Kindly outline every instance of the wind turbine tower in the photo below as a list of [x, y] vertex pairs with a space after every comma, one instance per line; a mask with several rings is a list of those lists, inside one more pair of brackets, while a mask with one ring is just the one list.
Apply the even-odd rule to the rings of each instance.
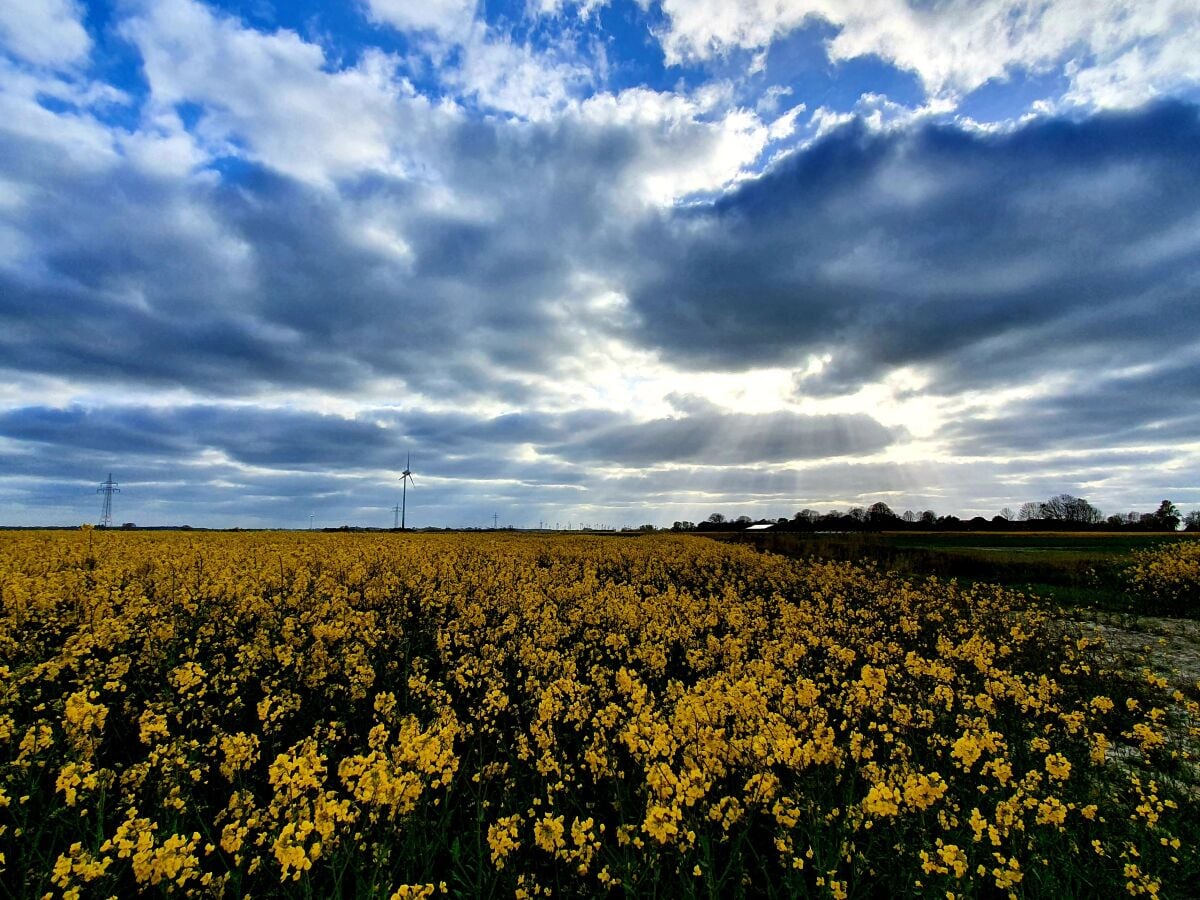
[[96, 492], [104, 494], [102, 512], [99, 527], [106, 528], [110, 527], [112, 522], [112, 494], [121, 492], [112, 478], [111, 472], [109, 474], [107, 480], [100, 485]]
[[411, 454], [407, 454], [406, 467], [400, 479], [402, 482], [402, 501], [401, 508], [400, 529], [405, 530], [406, 494], [407, 483], [412, 482], [411, 465]]

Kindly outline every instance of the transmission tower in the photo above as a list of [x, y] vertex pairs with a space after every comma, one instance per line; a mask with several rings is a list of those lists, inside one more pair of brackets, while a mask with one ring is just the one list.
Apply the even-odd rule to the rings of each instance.
[[112, 494], [121, 492], [112, 478], [111, 472], [107, 480], [100, 485], [96, 492], [104, 494], [101, 517], [99, 527], [106, 528], [110, 527], [112, 523]]

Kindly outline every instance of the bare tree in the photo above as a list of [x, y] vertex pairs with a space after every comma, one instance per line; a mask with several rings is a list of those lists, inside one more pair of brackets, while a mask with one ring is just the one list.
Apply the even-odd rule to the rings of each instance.
[[1094, 524], [1102, 521], [1102, 514], [1085, 499], [1075, 497], [1069, 494], [1061, 494], [1053, 497], [1041, 505], [1041, 518], [1050, 520], [1082, 524]]
[[1042, 504], [1035, 502], [1024, 502], [1020, 508], [1017, 517], [1019, 521], [1027, 521], [1042, 519]]

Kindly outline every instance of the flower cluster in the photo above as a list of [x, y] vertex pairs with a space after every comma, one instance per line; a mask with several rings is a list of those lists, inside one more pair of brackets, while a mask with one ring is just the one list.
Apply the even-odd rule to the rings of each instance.
[[1167, 543], [1155, 548], [1138, 552], [1129, 573], [1130, 587], [1132, 594], [1153, 610], [1176, 614], [1195, 614], [1200, 608], [1200, 542], [1193, 540], [1180, 540]]

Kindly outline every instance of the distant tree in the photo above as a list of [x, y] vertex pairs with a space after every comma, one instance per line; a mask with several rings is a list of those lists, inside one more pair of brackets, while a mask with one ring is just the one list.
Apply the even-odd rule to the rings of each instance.
[[1105, 523], [1110, 526], [1117, 527], [1121, 527], [1125, 525], [1127, 520], [1125, 516], [1120, 514], [1115, 514], [1107, 517]]
[[867, 518], [867, 513], [866, 508], [859, 506], [850, 509], [848, 514], [850, 518], [860, 522], [865, 522]]
[[885, 502], [880, 501], [871, 505], [868, 509], [866, 515], [867, 522], [873, 526], [878, 527], [884, 527], [895, 524], [900, 519]]
[[1073, 504], [1076, 498], [1068, 494], [1059, 494], [1040, 504], [1040, 514], [1039, 518], [1053, 521], [1066, 520], [1068, 508]]
[[718, 512], [715, 512], [709, 516], [706, 521], [711, 524], [722, 524], [726, 522], [726, 519], [724, 515]]
[[1010, 507], [1004, 506], [999, 513], [999, 517], [1007, 521], [1011, 521], [1017, 516]]
[[936, 523], [937, 519], [936, 513], [932, 510], [924, 510], [919, 517], [919, 522], [923, 525], [930, 526]]
[[1084, 499], [1075, 497], [1069, 494], [1061, 494], [1053, 497], [1041, 505], [1041, 519], [1079, 524], [1094, 524], [1102, 521], [1102, 516], [1099, 510], [1094, 507]]
[[696, 527], [694, 522], [688, 521], [675, 521], [672, 526], [671, 530], [678, 532], [695, 530]]
[[747, 515], [740, 515], [734, 520], [734, 524], [741, 526], [746, 526], [750, 525], [753, 521], [751, 517]]
[[1189, 511], [1183, 520], [1186, 530], [1190, 532], [1200, 531], [1200, 509]]
[[903, 521], [909, 523], [913, 523], [917, 521], [917, 516], [910, 508], [903, 513], [902, 517]]
[[1024, 502], [1021, 506], [1018, 512], [1017, 517], [1019, 521], [1032, 521], [1042, 518], [1042, 504], [1035, 502]]
[[1163, 530], [1175, 531], [1180, 523], [1180, 512], [1176, 506], [1169, 500], [1163, 500], [1154, 515], [1158, 527]]
[[792, 520], [797, 521], [806, 521], [810, 523], [817, 521], [820, 517], [821, 514], [817, 511], [810, 508], [804, 508], [796, 513]]

